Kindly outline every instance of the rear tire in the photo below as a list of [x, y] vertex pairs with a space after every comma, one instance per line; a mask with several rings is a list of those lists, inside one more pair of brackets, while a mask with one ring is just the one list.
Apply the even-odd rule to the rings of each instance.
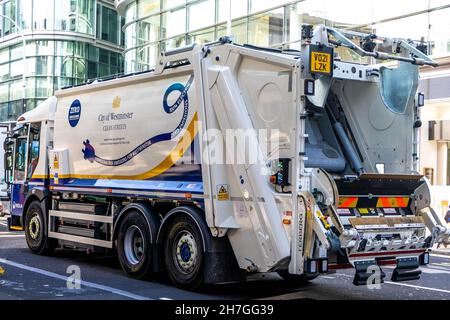
[[175, 286], [181, 288], [191, 290], [196, 290], [203, 284], [204, 278], [204, 250], [201, 232], [192, 218], [179, 212], [180, 216], [173, 219], [168, 227], [164, 242], [164, 256], [165, 266], [169, 277]]
[[144, 216], [137, 210], [133, 210], [126, 214], [120, 225], [117, 242], [117, 252], [120, 264], [124, 272], [129, 276], [137, 279], [141, 279], [149, 277], [153, 270], [153, 255], [151, 233], [147, 222]]
[[49, 239], [45, 232], [47, 227], [45, 223], [44, 216], [41, 206], [40, 201], [33, 201], [28, 207], [25, 217], [25, 226], [24, 224], [26, 242], [30, 250], [34, 253], [42, 255], [46, 255], [51, 254], [54, 250], [56, 246], [56, 241], [53, 239]]

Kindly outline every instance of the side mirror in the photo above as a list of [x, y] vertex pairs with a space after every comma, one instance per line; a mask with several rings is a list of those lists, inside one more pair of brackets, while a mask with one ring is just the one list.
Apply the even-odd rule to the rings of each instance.
[[5, 151], [9, 150], [9, 147], [14, 144], [14, 141], [10, 139], [6, 139], [4, 142], [3, 146], [4, 150]]

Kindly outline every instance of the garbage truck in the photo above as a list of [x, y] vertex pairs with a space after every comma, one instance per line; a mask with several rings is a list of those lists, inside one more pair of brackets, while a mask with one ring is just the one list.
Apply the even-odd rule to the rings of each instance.
[[[228, 37], [202, 45], [193, 45], [162, 53], [154, 70], [104, 79], [62, 89], [35, 109], [22, 115], [8, 137], [6, 152], [12, 156], [11, 207], [10, 227], [23, 229], [31, 252], [49, 255], [56, 247], [91, 252], [116, 252], [123, 271], [131, 277], [142, 278], [165, 272], [175, 286], [194, 290], [203, 284], [240, 281], [252, 273], [278, 272], [286, 280], [307, 281], [338, 268], [355, 268], [354, 285], [366, 284], [374, 269], [390, 263], [395, 266], [392, 281], [418, 280], [421, 265], [429, 263], [429, 247], [438, 242], [448, 242], [449, 232], [440, 216], [432, 209], [430, 183], [418, 172], [420, 112], [424, 97], [418, 93], [419, 65], [437, 65], [414, 42], [347, 32], [321, 25], [314, 27], [305, 24], [302, 28], [301, 50], [283, 50], [236, 44]], [[348, 62], [341, 58], [342, 49], [363, 61], [368, 58], [377, 63]], [[386, 275], [381, 271], [381, 283]]]

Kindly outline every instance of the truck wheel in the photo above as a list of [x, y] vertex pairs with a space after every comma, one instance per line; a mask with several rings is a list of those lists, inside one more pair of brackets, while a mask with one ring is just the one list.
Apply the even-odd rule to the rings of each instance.
[[27, 244], [30, 249], [33, 253], [40, 254], [48, 254], [52, 253], [55, 248], [55, 241], [52, 239], [50, 239], [44, 234], [46, 226], [40, 202], [34, 200], [29, 206], [26, 213], [25, 218], [25, 236]]
[[164, 255], [165, 267], [172, 282], [178, 287], [185, 289], [194, 290], [199, 288], [203, 282], [203, 278], [204, 260], [203, 255], [204, 251], [201, 233], [193, 219], [185, 215], [181, 215], [173, 220], [168, 229], [164, 242]]
[[152, 259], [152, 245], [151, 232], [144, 216], [139, 211], [130, 211], [129, 213], [125, 213], [126, 215], [120, 224], [117, 243], [117, 251], [119, 260], [122, 268], [126, 274], [134, 278], [139, 279], [146, 278], [151, 274], [153, 262]]

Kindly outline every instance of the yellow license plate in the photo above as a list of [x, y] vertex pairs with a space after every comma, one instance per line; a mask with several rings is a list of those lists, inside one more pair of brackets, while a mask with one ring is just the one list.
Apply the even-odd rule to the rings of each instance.
[[323, 73], [330, 74], [331, 72], [331, 55], [330, 53], [320, 52], [311, 52], [311, 60], [310, 71], [313, 73]]

